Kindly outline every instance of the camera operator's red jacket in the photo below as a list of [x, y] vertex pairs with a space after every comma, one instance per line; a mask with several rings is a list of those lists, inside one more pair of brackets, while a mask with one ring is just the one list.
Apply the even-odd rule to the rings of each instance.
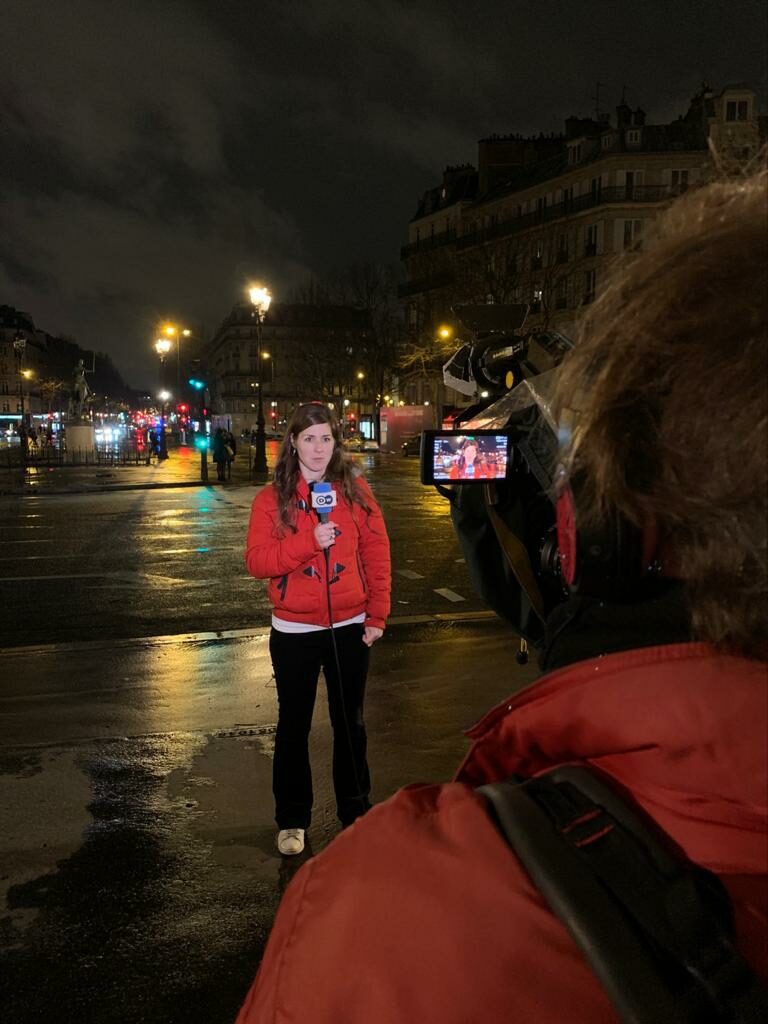
[[[308, 483], [300, 476], [296, 492], [298, 507], [294, 533], [279, 522], [276, 490], [271, 485], [261, 490], [253, 501], [246, 545], [246, 565], [252, 576], [269, 579], [268, 596], [276, 615], [282, 619], [324, 626], [329, 625], [326, 589], [326, 561], [313, 536], [319, 519], [312, 509]], [[368, 508], [349, 502], [334, 482], [337, 503], [329, 516], [339, 531], [329, 554], [333, 622], [345, 621], [365, 612], [365, 625], [383, 629], [390, 609], [391, 572], [389, 543], [383, 517], [368, 485], [362, 477], [357, 477], [356, 485]]]
[[705, 644], [679, 644], [606, 655], [557, 670], [490, 712], [469, 734], [475, 742], [453, 784], [409, 786], [362, 818], [297, 873], [282, 902], [259, 973], [238, 1019], [238, 1024], [412, 1024], [565, 1024], [614, 1024], [617, 1015], [563, 924], [553, 915], [493, 824], [474, 786], [518, 773], [528, 776], [570, 761], [594, 765], [626, 787], [693, 860], [720, 875], [732, 898], [739, 946], [758, 972], [768, 978], [768, 846], [766, 800], [768, 789], [768, 681], [764, 663], [719, 655]]

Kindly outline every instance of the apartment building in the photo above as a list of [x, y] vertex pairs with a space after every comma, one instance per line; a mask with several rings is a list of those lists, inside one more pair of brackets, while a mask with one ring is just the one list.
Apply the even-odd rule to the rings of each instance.
[[[24, 411], [30, 423], [32, 417], [40, 414], [41, 403], [39, 389], [40, 369], [44, 366], [46, 354], [41, 332], [37, 332], [30, 316], [9, 306], [0, 306], [0, 432], [15, 429], [21, 418], [21, 389], [23, 388]], [[13, 343], [18, 339], [24, 342], [23, 355]]]
[[371, 395], [367, 369], [374, 336], [369, 311], [343, 306], [272, 303], [263, 321], [260, 336], [250, 303], [236, 304], [203, 352], [202, 362], [209, 385], [213, 425], [226, 425], [236, 434], [248, 433], [256, 428], [259, 388], [263, 388], [262, 401], [267, 433], [281, 433], [290, 412], [299, 402], [315, 399], [333, 403], [344, 417], [348, 433], [364, 417], [370, 418], [375, 396]]
[[529, 303], [529, 326], [553, 327], [567, 334], [573, 333], [579, 310], [595, 299], [606, 279], [609, 265], [618, 255], [641, 247], [650, 224], [671, 200], [715, 174], [714, 151], [718, 172], [736, 170], [755, 157], [764, 138], [764, 119], [758, 117], [755, 93], [744, 85], [733, 85], [716, 95], [706, 86], [691, 100], [688, 111], [670, 124], [649, 124], [644, 110], [620, 103], [614, 117], [568, 118], [562, 135], [525, 138], [515, 135], [490, 137], [479, 142], [478, 166], [447, 167], [441, 184], [425, 193], [409, 226], [408, 243], [401, 251], [407, 279], [400, 292], [411, 337], [427, 343], [442, 322], [451, 322], [451, 306], [464, 302]]

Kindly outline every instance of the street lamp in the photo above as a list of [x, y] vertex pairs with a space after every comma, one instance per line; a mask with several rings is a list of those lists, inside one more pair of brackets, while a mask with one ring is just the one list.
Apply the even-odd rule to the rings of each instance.
[[27, 459], [27, 452], [28, 438], [25, 419], [22, 364], [27, 341], [26, 337], [22, 333], [18, 332], [14, 335], [13, 344], [17, 362], [19, 401], [21, 417], [19, 434], [20, 438], [20, 448], [22, 471], [24, 470]]
[[[188, 329], [180, 327], [172, 323], [164, 325], [163, 334], [169, 339], [175, 339], [176, 343], [177, 363], [177, 395], [181, 396], [180, 352], [180, 345], [182, 337], [187, 338], [191, 336], [192, 332]], [[181, 400], [179, 396], [178, 400]]]
[[272, 298], [268, 288], [255, 284], [248, 292], [252, 308], [252, 316], [256, 324], [258, 380], [257, 426], [255, 452], [253, 467], [254, 474], [265, 477], [268, 471], [266, 456], [266, 448], [265, 425], [263, 407], [263, 377], [262, 368], [263, 360], [269, 358], [269, 353], [262, 353], [262, 323], [271, 303]]
[[168, 391], [163, 390], [158, 393], [158, 398], [161, 402], [160, 413], [160, 433], [158, 459], [162, 461], [168, 458], [167, 444], [166, 439], [165, 425], [166, 405], [171, 396]]
[[[167, 355], [173, 343], [167, 338], [157, 338], [154, 347], [160, 359], [160, 387], [163, 388], [165, 383], [164, 379], [165, 375], [164, 366]], [[158, 460], [164, 460], [168, 458], [167, 445], [165, 431], [164, 403], [170, 397], [167, 391], [161, 391], [158, 397], [165, 395], [161, 409], [160, 426], [160, 440], [158, 452]]]
[[362, 434], [361, 419], [361, 392], [362, 382], [365, 378], [365, 373], [362, 371], [357, 371], [356, 376], [358, 382], [357, 387], [357, 417], [356, 428], [358, 432]]

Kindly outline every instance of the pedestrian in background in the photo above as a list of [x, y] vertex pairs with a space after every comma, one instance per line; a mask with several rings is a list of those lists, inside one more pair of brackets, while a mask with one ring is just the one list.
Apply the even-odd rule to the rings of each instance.
[[[300, 854], [311, 819], [313, 795], [308, 743], [319, 675], [323, 669], [333, 732], [333, 780], [339, 820], [344, 828], [369, 809], [370, 784], [363, 706], [371, 645], [382, 636], [390, 605], [390, 547], [382, 514], [360, 470], [343, 448], [340, 423], [324, 403], [307, 403], [296, 408], [287, 427], [272, 482], [255, 497], [247, 536], [246, 565], [252, 576], [269, 579], [268, 594], [273, 609], [270, 649], [279, 702], [273, 773], [279, 852], [284, 855]], [[321, 522], [312, 507], [311, 487], [322, 480], [331, 483], [337, 501], [329, 522]]]
[[219, 427], [214, 432], [212, 447], [212, 457], [217, 469], [217, 479], [222, 482], [225, 481], [227, 460], [227, 447], [223, 428]]
[[236, 455], [236, 441], [234, 435], [229, 429], [224, 429], [224, 435], [226, 462], [226, 473], [227, 479], [231, 479], [232, 468], [232, 464]]

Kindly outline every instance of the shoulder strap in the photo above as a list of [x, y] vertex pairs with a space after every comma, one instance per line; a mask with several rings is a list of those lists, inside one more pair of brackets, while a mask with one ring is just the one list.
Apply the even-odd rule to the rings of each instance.
[[635, 805], [630, 805], [602, 775], [583, 766], [567, 765], [527, 781], [513, 780], [478, 788], [489, 801], [497, 825], [543, 895], [551, 910], [562, 920], [605, 989], [624, 1024], [716, 1024], [757, 1024], [768, 1019], [768, 995], [734, 944], [730, 902], [718, 877], [690, 863], [660, 828]]

